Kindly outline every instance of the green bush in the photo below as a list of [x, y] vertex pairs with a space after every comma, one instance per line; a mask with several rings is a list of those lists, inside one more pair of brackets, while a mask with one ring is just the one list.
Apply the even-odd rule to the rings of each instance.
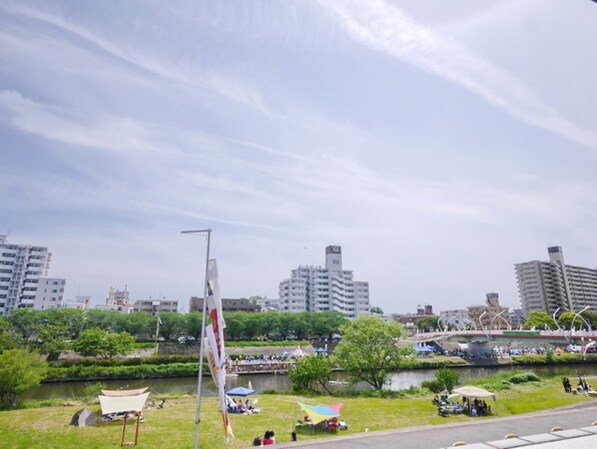
[[523, 373], [517, 374], [511, 377], [510, 376], [509, 382], [515, 384], [519, 384], [529, 382], [539, 382], [540, 378], [535, 374], [531, 372], [527, 372], [529, 373]]
[[77, 366], [54, 368], [49, 371], [45, 381], [55, 381], [95, 379], [133, 379], [156, 378], [183, 377], [196, 376], [198, 367], [197, 362], [192, 363], [174, 363], [159, 365], [152, 365], [148, 364], [144, 365], [126, 366]]
[[426, 388], [434, 393], [440, 393], [444, 388], [443, 383], [436, 379], [431, 380], [423, 381], [421, 385], [422, 388]]

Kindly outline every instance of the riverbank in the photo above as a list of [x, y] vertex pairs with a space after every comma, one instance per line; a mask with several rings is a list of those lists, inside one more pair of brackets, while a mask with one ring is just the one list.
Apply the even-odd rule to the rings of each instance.
[[[304, 415], [296, 403], [325, 404], [342, 403], [342, 417], [348, 424], [348, 430], [339, 432], [344, 436], [369, 430], [384, 430], [415, 426], [426, 424], [433, 425], [491, 419], [492, 417], [475, 418], [459, 415], [443, 418], [438, 416], [436, 407], [431, 403], [431, 395], [420, 390], [397, 398], [377, 398], [281, 395], [277, 394], [251, 396], [251, 400], [258, 399], [257, 407], [261, 408], [261, 413], [256, 415], [231, 415], [231, 421], [236, 438], [229, 443], [225, 442], [216, 398], [205, 398], [202, 402], [201, 444], [204, 449], [238, 449], [249, 446], [253, 438], [267, 430], [274, 430], [278, 442], [290, 442], [290, 433], [294, 428], [294, 423]], [[86, 404], [70, 402], [66, 404], [0, 412], [0, 448], [21, 449], [34, 447], [38, 449], [78, 449], [82, 448], [111, 449], [120, 444], [121, 423], [104, 424], [93, 427], [75, 428], [68, 425], [73, 414]], [[541, 381], [522, 384], [504, 384], [505, 374], [476, 382], [489, 387], [505, 388], [497, 392], [497, 402], [491, 406], [496, 418], [597, 400], [588, 396], [563, 393], [560, 377], [546, 378]], [[167, 396], [164, 409], [152, 408], [143, 413], [147, 421], [141, 425], [140, 446], [145, 449], [184, 449], [192, 447], [195, 411], [195, 397], [186, 395], [181, 397]], [[300, 440], [313, 439], [334, 435], [327, 432], [300, 431], [298, 436]], [[95, 413], [100, 410], [96, 403], [89, 406]], [[162, 396], [150, 395], [150, 399], [159, 400]], [[573, 378], [576, 373], [570, 372], [569, 377]]]

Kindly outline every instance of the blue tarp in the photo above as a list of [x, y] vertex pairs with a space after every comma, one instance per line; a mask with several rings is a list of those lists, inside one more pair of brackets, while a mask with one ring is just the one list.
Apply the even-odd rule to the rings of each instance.
[[416, 346], [415, 348], [416, 352], [431, 352], [435, 351], [435, 349], [431, 347], [427, 346]]
[[230, 396], [247, 396], [255, 393], [257, 391], [255, 390], [243, 387], [237, 387], [227, 391], [226, 394]]

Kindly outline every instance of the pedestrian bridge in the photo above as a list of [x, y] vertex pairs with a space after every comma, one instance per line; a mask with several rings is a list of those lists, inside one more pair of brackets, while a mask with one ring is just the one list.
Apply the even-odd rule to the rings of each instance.
[[458, 342], [501, 342], [505, 343], [514, 342], [524, 342], [535, 345], [542, 344], [560, 346], [565, 346], [570, 344], [583, 346], [588, 344], [593, 341], [597, 343], [597, 331], [566, 331], [562, 330], [554, 331], [522, 330], [488, 330], [484, 331], [474, 330], [467, 331], [463, 330], [455, 330], [453, 331], [418, 333], [412, 336], [411, 340], [416, 343], [449, 341]]

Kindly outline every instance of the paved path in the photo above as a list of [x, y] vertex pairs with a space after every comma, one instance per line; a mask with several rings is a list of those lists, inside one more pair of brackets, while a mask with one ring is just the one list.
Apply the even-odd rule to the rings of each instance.
[[384, 449], [389, 448], [412, 449], [437, 449], [452, 446], [455, 441], [463, 441], [470, 444], [504, 439], [506, 434], [513, 433], [519, 436], [542, 434], [549, 432], [555, 427], [560, 427], [564, 429], [575, 429], [590, 426], [597, 420], [597, 403], [589, 402], [568, 407], [503, 418], [485, 419], [478, 419], [463, 423], [455, 423], [435, 426], [429, 425], [384, 431], [370, 432], [358, 434], [276, 445], [275, 448], [290, 447], [305, 449], [311, 448], [326, 449]]

